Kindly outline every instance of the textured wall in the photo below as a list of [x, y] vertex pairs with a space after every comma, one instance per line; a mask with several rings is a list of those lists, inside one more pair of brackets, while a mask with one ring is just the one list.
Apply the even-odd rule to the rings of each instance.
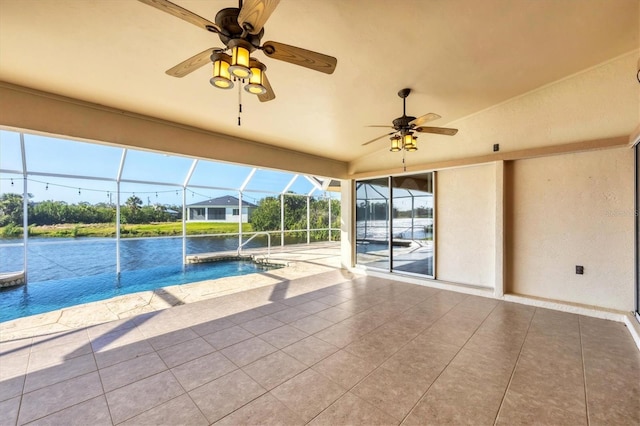
[[[633, 150], [628, 148], [615, 149], [523, 160], [509, 164], [505, 178], [507, 185], [507, 226], [505, 230], [507, 237], [507, 292], [627, 311], [633, 310], [634, 278], [634, 231]], [[585, 275], [575, 275], [575, 265], [584, 265]]]
[[436, 236], [437, 252], [437, 278], [444, 281], [489, 287], [493, 287], [495, 280], [495, 230], [496, 222], [495, 205], [496, 201], [495, 182], [495, 164], [484, 165], [441, 171], [437, 173], [436, 211], [437, 219], [437, 232]]

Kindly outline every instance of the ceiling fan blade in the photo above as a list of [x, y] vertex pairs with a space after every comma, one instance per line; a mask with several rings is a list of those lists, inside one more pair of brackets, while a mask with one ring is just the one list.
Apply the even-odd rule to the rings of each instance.
[[385, 125], [368, 125], [364, 127], [382, 128], [393, 128], [391, 129], [395, 128], [393, 126]]
[[410, 125], [416, 126], [420, 126], [420, 125], [440, 118], [442, 117], [437, 114], [433, 113], [429, 113], [415, 119], [408, 123]]
[[202, 17], [167, 0], [137, 0], [143, 3], [156, 8], [202, 28], [208, 31], [222, 32], [221, 28], [214, 23]]
[[272, 41], [269, 41], [264, 44], [262, 49], [267, 56], [272, 58], [290, 63], [328, 74], [332, 74], [335, 70], [337, 63], [337, 59], [333, 57], [304, 49]]
[[267, 91], [264, 94], [258, 95], [258, 99], [262, 102], [266, 102], [275, 99], [275, 94], [273, 90], [267, 77], [266, 73], [263, 73], [263, 84]]
[[437, 127], [419, 127], [414, 129], [415, 131], [423, 133], [431, 133], [451, 136], [455, 135], [458, 131], [458, 129], [449, 128]]
[[238, 16], [238, 22], [241, 27], [248, 30], [250, 34], [258, 34], [262, 29], [265, 23], [280, 2], [280, 0], [245, 0]]
[[211, 62], [210, 58], [213, 52], [218, 49], [214, 48], [209, 48], [195, 55], [171, 68], [166, 71], [166, 74], [175, 77], [181, 78], [194, 71]]
[[395, 131], [393, 132], [387, 133], [381, 136], [375, 138], [362, 144], [361, 146], [365, 146], [372, 143], [377, 141], [387, 136], [394, 135], [392, 134], [396, 133]]

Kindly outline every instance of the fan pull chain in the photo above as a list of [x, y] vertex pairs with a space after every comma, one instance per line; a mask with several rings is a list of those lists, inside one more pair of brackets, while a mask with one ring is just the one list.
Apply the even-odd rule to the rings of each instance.
[[406, 172], [406, 167], [405, 152], [406, 152], [403, 148], [402, 152], [403, 156], [402, 159], [403, 167], [403, 171]]
[[239, 83], [238, 88], [238, 97], [239, 103], [238, 122], [238, 126], [241, 126], [241, 120], [242, 106], [241, 99], [242, 95], [241, 86]]

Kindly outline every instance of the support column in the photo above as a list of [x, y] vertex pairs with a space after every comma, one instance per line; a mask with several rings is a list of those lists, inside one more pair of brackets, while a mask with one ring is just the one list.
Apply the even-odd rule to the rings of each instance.
[[494, 296], [501, 299], [504, 295], [505, 289], [505, 239], [504, 235], [505, 221], [505, 210], [504, 166], [504, 161], [495, 161], [495, 204], [496, 208], [495, 215], [495, 271]]
[[341, 266], [344, 268], [350, 268], [354, 266], [354, 249], [355, 245], [354, 222], [354, 205], [355, 189], [353, 180], [343, 180], [341, 183], [341, 223], [340, 227], [341, 235]]
[[284, 194], [280, 194], [281, 213], [280, 217], [281, 219], [281, 245], [283, 248], [284, 244], [284, 211], [285, 213], [284, 204]]
[[306, 206], [307, 210], [307, 244], [310, 244], [310, 196], [306, 196], [307, 200]]
[[28, 281], [28, 206], [28, 182], [27, 178], [26, 155], [24, 138], [24, 134], [20, 132], [20, 140], [21, 154], [23, 177], [23, 279], [26, 284]]
[[182, 262], [184, 266], [186, 263], [187, 250], [186, 247], [186, 232], [187, 234], [186, 225], [186, 205], [187, 191], [186, 186], [183, 186], [182, 209]]
[[238, 204], [239, 212], [238, 232], [239, 236], [238, 247], [242, 246], [243, 232], [242, 226], [243, 222], [243, 211], [242, 206], [243, 202], [242, 197], [242, 191], [239, 191], [239, 206]]
[[328, 198], [328, 215], [329, 213], [328, 222], [328, 226], [329, 230], [328, 241], [331, 242], [332, 240], [332, 199], [330, 195]]

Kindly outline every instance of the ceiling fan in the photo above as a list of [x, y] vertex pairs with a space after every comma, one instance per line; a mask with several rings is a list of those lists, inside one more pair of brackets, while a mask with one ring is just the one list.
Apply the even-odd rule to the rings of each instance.
[[337, 58], [312, 51], [272, 41], [267, 41], [261, 45], [261, 39], [264, 34], [264, 24], [281, 0], [251, 0], [239, 1], [239, 8], [225, 8], [218, 11], [213, 22], [202, 17], [167, 0], [138, 0], [144, 3], [218, 35], [225, 47], [221, 48], [216, 47], [207, 49], [189, 58], [166, 71], [168, 75], [175, 77], [183, 77], [208, 63], [213, 63], [213, 77], [210, 81], [216, 88], [231, 89], [236, 81], [248, 82], [244, 89], [250, 93], [256, 94], [261, 102], [273, 100], [275, 95], [265, 73], [267, 67], [249, 54], [259, 49], [268, 57], [297, 65], [328, 74], [333, 74], [337, 64]]
[[387, 136], [391, 136], [391, 147], [390, 151], [395, 152], [399, 151], [403, 149], [407, 151], [417, 151], [417, 138], [413, 132], [424, 133], [431, 133], [452, 136], [458, 132], [458, 129], [438, 127], [426, 127], [421, 125], [442, 117], [434, 113], [429, 113], [419, 117], [409, 116], [406, 115], [406, 100], [412, 89], [406, 88], [398, 91], [398, 96], [403, 99], [403, 116], [393, 120], [393, 126], [383, 125], [375, 125], [366, 127], [378, 127], [395, 129], [391, 132], [375, 138], [362, 144], [362, 147], [377, 141]]

